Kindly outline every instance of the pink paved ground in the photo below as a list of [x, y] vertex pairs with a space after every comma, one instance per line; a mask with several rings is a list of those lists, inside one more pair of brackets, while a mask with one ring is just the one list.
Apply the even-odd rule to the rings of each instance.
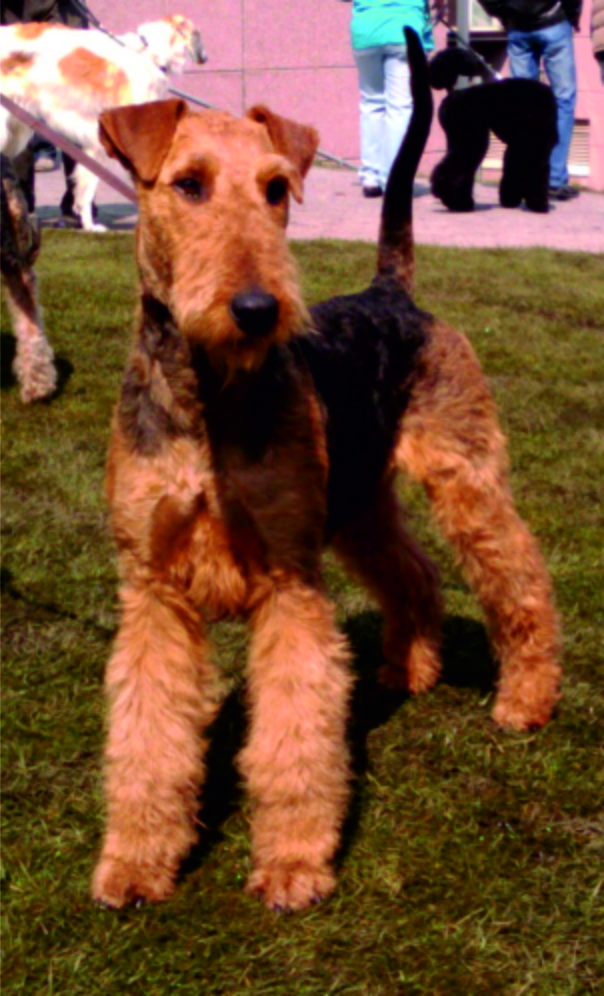
[[[477, 211], [467, 214], [453, 214], [431, 195], [426, 179], [416, 181], [414, 203], [414, 230], [417, 243], [463, 247], [545, 247], [558, 250], [604, 253], [604, 194], [583, 191], [579, 197], [569, 202], [556, 202], [547, 215], [534, 214], [523, 209], [506, 210], [499, 207], [496, 187], [477, 184], [475, 191]], [[314, 167], [306, 179], [304, 205], [293, 205], [289, 233], [293, 239], [331, 238], [375, 242], [377, 235], [381, 201], [363, 199], [355, 172], [346, 169]], [[136, 221], [135, 209], [109, 187], [101, 184], [97, 196], [101, 221], [115, 231], [131, 227]], [[38, 173], [36, 178], [37, 208], [44, 224], [52, 224], [58, 217], [58, 205], [64, 189], [62, 171], [56, 170], [50, 173]]]

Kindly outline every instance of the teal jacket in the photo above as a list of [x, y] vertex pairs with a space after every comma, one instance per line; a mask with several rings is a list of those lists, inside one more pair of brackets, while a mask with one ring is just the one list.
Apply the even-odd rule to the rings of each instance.
[[351, 40], [353, 49], [362, 49], [385, 45], [398, 44], [404, 45], [403, 28], [407, 26], [413, 28], [419, 36], [425, 51], [430, 51], [435, 47], [430, 17], [428, 0], [353, 0], [353, 9], [351, 23]]

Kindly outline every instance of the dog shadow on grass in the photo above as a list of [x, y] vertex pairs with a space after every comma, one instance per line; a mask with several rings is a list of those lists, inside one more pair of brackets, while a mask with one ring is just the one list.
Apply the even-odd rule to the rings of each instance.
[[[356, 837], [363, 807], [363, 782], [370, 765], [367, 743], [371, 733], [387, 723], [411, 697], [409, 693], [393, 691], [381, 685], [378, 680], [378, 671], [382, 661], [381, 639], [382, 617], [378, 612], [370, 610], [360, 613], [348, 621], [345, 628], [353, 653], [354, 670], [357, 678], [353, 693], [348, 738], [354, 781], [348, 812], [342, 831], [341, 843], [336, 860], [338, 866], [344, 859]], [[453, 687], [477, 689], [483, 695], [494, 689], [496, 678], [496, 669], [485, 626], [475, 620], [459, 616], [449, 616], [443, 621], [441, 651], [442, 669], [440, 683]]]
[[[13, 364], [16, 352], [16, 339], [8, 333], [1, 333], [0, 338], [0, 387], [2, 391], [17, 387], [17, 380], [13, 372]], [[55, 356], [55, 365], [57, 372], [57, 386], [54, 392], [49, 397], [36, 401], [35, 405], [48, 404], [62, 395], [74, 371], [74, 367], [71, 362], [59, 356]]]
[[[378, 683], [378, 671], [382, 661], [381, 638], [382, 619], [378, 611], [364, 611], [347, 620], [344, 629], [352, 651], [353, 668], [356, 679], [352, 697], [348, 736], [353, 775], [352, 795], [342, 834], [342, 844], [337, 857], [338, 864], [342, 861], [356, 836], [362, 810], [362, 782], [369, 765], [367, 742], [372, 731], [386, 724], [408, 699], [408, 694], [392, 692]], [[202, 831], [200, 840], [182, 866], [181, 877], [185, 877], [199, 868], [224, 836], [222, 828], [226, 820], [242, 806], [244, 794], [235, 759], [245, 743], [247, 724], [244, 686], [240, 685], [227, 696], [209, 733], [210, 744], [206, 758], [207, 772], [199, 821]], [[482, 695], [493, 689], [496, 675], [495, 667], [484, 626], [474, 620], [458, 616], [448, 616], [444, 623], [441, 653], [443, 665], [441, 682], [454, 687], [478, 689]]]

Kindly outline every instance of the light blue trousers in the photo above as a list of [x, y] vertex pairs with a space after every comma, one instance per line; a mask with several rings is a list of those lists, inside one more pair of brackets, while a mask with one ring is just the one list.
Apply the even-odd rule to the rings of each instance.
[[394, 160], [408, 128], [413, 106], [410, 84], [410, 75], [406, 47], [401, 45], [387, 45], [353, 50], [359, 76], [360, 102], [361, 168], [359, 174], [363, 186], [379, 186], [384, 189]]
[[550, 187], [559, 187], [568, 184], [568, 157], [573, 129], [577, 90], [573, 35], [573, 30], [568, 20], [550, 27], [529, 32], [508, 31], [508, 51], [512, 76], [539, 79], [539, 65], [542, 57], [545, 71], [557, 103], [558, 142], [552, 151], [550, 159]]

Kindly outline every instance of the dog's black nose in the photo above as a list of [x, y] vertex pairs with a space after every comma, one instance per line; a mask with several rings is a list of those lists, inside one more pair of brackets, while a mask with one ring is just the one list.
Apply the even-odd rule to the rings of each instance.
[[252, 338], [264, 336], [271, 332], [277, 320], [279, 311], [279, 302], [275, 296], [259, 288], [251, 288], [238, 294], [231, 300], [230, 309], [232, 316], [240, 330]]

